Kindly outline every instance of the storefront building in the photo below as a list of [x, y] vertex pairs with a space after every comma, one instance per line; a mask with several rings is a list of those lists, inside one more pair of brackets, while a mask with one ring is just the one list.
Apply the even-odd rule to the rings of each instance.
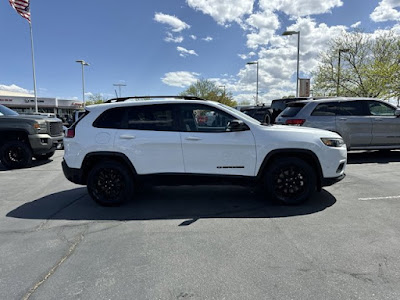
[[[72, 100], [53, 98], [41, 98], [37, 98], [38, 108], [38, 113], [53, 113], [64, 118], [68, 116], [71, 117], [75, 111], [83, 108], [83, 103], [78, 100]], [[0, 94], [0, 104], [1, 104], [20, 113], [31, 113], [35, 112], [35, 100], [34, 96], [30, 95], [17, 94], [12, 92], [6, 93], [3, 90]]]

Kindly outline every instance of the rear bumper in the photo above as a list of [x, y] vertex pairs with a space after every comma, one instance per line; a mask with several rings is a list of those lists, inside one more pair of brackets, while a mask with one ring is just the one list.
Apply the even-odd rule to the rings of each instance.
[[346, 175], [343, 172], [343, 174], [337, 177], [329, 178], [323, 178], [321, 183], [323, 187], [326, 186], [330, 186], [344, 179]]
[[76, 184], [85, 185], [86, 183], [84, 182], [83, 173], [81, 169], [70, 168], [66, 163], [64, 159], [61, 164], [62, 164], [63, 173], [68, 180]]

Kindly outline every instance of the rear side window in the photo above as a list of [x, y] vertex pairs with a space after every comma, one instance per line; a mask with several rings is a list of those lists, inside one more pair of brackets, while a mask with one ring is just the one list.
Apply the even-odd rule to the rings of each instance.
[[311, 115], [314, 116], [334, 116], [336, 115], [337, 107], [336, 103], [320, 103], [322, 104], [318, 104], [316, 108], [314, 110]]
[[146, 105], [144, 106], [132, 106], [127, 109], [127, 123], [128, 129], [144, 130], [165, 131], [175, 131], [174, 121], [173, 114], [173, 105]]
[[283, 112], [281, 114], [282, 117], [292, 117], [296, 116], [299, 111], [303, 108], [305, 104], [302, 103], [302, 104], [291, 105], [285, 108]]
[[351, 116], [363, 116], [368, 115], [364, 101], [344, 101], [346, 102], [342, 102], [338, 103], [338, 109], [337, 113], [338, 115]]
[[94, 121], [93, 126], [99, 128], [121, 129], [123, 128], [123, 123], [125, 112], [125, 108], [121, 107], [117, 108], [110, 109], [104, 112]]
[[371, 115], [376, 116], [394, 116], [395, 114], [395, 108], [387, 104], [376, 101], [368, 101], [368, 107]]

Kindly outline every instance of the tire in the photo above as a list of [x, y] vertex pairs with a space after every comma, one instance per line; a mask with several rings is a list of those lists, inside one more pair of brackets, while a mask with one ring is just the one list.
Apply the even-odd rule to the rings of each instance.
[[4, 144], [0, 149], [0, 159], [3, 165], [8, 169], [14, 169], [26, 167], [30, 165], [32, 161], [32, 152], [29, 146], [25, 143], [21, 141], [17, 140], [12, 140], [14, 141], [9, 141]]
[[316, 189], [316, 177], [314, 169], [307, 163], [301, 159], [293, 157], [286, 158], [282, 158], [275, 161], [268, 169], [266, 173], [265, 180], [268, 196], [271, 196], [275, 200], [287, 205], [297, 205], [306, 201]]
[[39, 155], [34, 155], [33, 157], [37, 160], [46, 160], [50, 158], [54, 155], [55, 151], [50, 152], [45, 154]]
[[134, 184], [132, 176], [128, 169], [118, 162], [112, 161], [105, 161], [97, 164], [91, 169], [88, 175], [87, 186], [88, 192], [94, 201], [103, 206], [118, 206], [122, 204], [132, 197], [134, 189], [133, 184]]
[[267, 124], [271, 124], [271, 116], [269, 112], [267, 112], [264, 117], [263, 123]]

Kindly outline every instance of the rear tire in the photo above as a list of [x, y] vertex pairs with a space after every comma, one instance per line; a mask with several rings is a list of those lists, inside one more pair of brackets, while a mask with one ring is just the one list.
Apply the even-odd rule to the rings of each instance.
[[271, 196], [275, 200], [287, 205], [297, 205], [306, 201], [316, 189], [316, 177], [314, 169], [307, 163], [301, 159], [293, 157], [286, 158], [281, 158], [275, 161], [268, 169], [266, 173], [265, 180], [268, 196]]
[[107, 161], [105, 162], [101, 162], [95, 165], [90, 171], [88, 175], [87, 186], [89, 194], [95, 202], [103, 206], [118, 206], [125, 202], [133, 196], [134, 184], [131, 172], [124, 166], [118, 162], [112, 161]]
[[13, 140], [5, 143], [0, 149], [0, 159], [3, 165], [8, 169], [14, 169], [26, 167], [30, 165], [32, 161], [32, 152], [29, 146], [25, 143], [21, 141], [17, 140]]

